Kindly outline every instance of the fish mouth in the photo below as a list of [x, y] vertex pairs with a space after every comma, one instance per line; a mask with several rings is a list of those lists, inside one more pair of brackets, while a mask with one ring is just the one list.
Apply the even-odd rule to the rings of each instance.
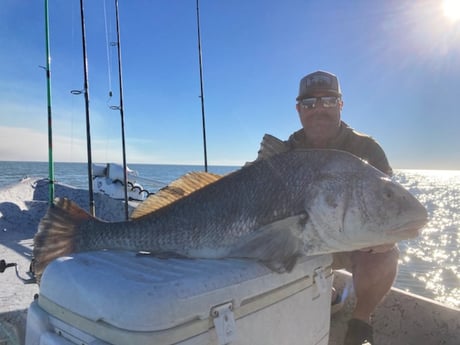
[[391, 233], [405, 238], [414, 238], [420, 235], [420, 232], [423, 227], [427, 224], [428, 220], [428, 218], [423, 218], [421, 219], [420, 219], [408, 222], [392, 230]]

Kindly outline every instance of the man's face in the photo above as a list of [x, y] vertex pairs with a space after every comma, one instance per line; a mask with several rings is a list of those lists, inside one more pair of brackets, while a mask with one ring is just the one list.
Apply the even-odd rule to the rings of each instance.
[[340, 115], [343, 103], [341, 99], [335, 96], [322, 93], [316, 93], [302, 99], [296, 104], [296, 108], [305, 133], [308, 139], [315, 147], [320, 148], [326, 147], [328, 142], [337, 135], [340, 125]]

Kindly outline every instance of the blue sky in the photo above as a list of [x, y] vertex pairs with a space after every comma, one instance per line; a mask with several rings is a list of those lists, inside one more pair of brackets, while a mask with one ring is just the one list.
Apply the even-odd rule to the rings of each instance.
[[[342, 119], [357, 130], [371, 135], [381, 144], [394, 168], [435, 169], [460, 169], [460, 116], [458, 105], [460, 97], [460, 23], [445, 17], [440, 0], [324, 1], [200, 0], [200, 6], [208, 159], [209, 165], [240, 165], [255, 158], [264, 132], [285, 139], [301, 126], [294, 106], [300, 78], [310, 72], [321, 69], [336, 73], [340, 79], [344, 100]], [[119, 0], [123, 72], [125, 127], [128, 163], [203, 164], [203, 150], [195, 0]], [[21, 160], [46, 161], [48, 156], [46, 94], [45, 62], [44, 1], [3, 0], [0, 16], [0, 160]], [[58, 161], [86, 161], [86, 133], [84, 97], [72, 95], [70, 91], [83, 89], [83, 75], [79, 0], [49, 0], [51, 56], [54, 159]], [[110, 43], [116, 40], [113, 0], [85, 0], [93, 162], [121, 162], [121, 140], [120, 113], [108, 107], [119, 104], [116, 50]]]

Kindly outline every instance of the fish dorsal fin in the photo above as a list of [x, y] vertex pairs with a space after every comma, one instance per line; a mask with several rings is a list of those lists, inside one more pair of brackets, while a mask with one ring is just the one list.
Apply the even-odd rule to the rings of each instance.
[[190, 172], [173, 181], [167, 186], [161, 189], [156, 193], [150, 196], [133, 211], [131, 215], [131, 219], [135, 219], [155, 211], [165, 206], [170, 204], [179, 199], [203, 187], [216, 181], [222, 177], [221, 175], [204, 172]]

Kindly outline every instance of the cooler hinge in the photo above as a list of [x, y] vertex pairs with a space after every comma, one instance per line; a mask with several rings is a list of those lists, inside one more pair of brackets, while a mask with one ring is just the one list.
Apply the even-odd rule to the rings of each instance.
[[219, 345], [225, 345], [230, 343], [236, 339], [236, 329], [234, 316], [233, 309], [233, 304], [231, 302], [216, 306], [211, 309], [211, 313], [213, 320], [219, 343]]
[[319, 291], [319, 293], [323, 293], [326, 291], [328, 284], [327, 282], [326, 269], [322, 267], [321, 267], [314, 269], [314, 274], [313, 279], [314, 283], [317, 287]]

